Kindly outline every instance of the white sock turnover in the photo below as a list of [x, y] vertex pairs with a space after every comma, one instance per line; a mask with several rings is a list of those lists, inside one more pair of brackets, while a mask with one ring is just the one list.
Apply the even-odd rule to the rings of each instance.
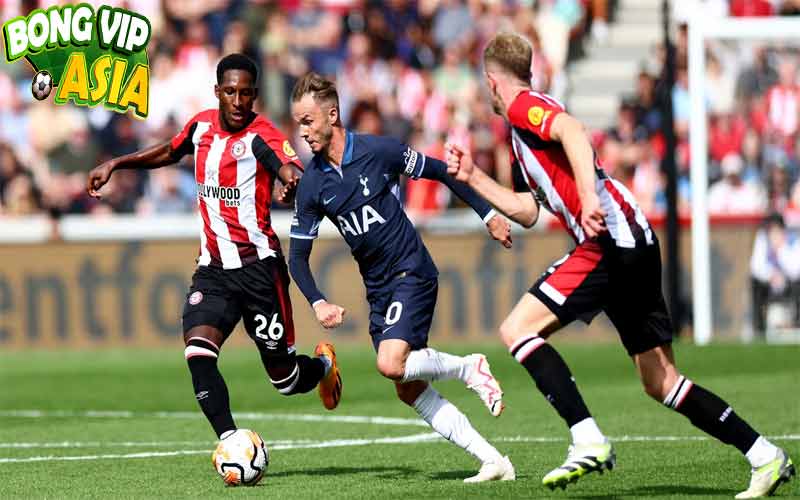
[[762, 436], [759, 436], [755, 442], [745, 455], [753, 468], [758, 468], [768, 463], [776, 458], [777, 454], [777, 447]]
[[570, 428], [570, 432], [572, 436], [572, 440], [573, 444], [596, 444], [606, 442], [606, 438], [602, 433], [593, 418], [589, 417], [577, 423]]
[[470, 371], [470, 363], [465, 357], [457, 356], [437, 351], [430, 348], [426, 348], [411, 352], [406, 360], [405, 367], [405, 371], [402, 382], [406, 382], [414, 380], [434, 381], [439, 380], [461, 379], [465, 384]]
[[466, 416], [462, 413], [452, 404], [441, 396], [430, 384], [423, 393], [418, 397], [413, 406], [417, 412], [436, 432], [476, 457], [481, 463], [501, 461], [503, 456], [473, 428]]

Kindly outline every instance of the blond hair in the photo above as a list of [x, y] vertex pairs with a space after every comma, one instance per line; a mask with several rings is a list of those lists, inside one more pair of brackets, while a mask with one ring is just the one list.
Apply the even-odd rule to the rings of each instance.
[[484, 50], [483, 59], [485, 70], [498, 69], [514, 77], [527, 84], [531, 81], [532, 47], [526, 39], [515, 33], [505, 32], [497, 35], [490, 41]]
[[298, 80], [295, 85], [292, 92], [292, 102], [299, 102], [306, 94], [310, 94], [318, 104], [329, 104], [339, 110], [339, 102], [338, 93], [334, 83], [315, 72], [310, 72]]

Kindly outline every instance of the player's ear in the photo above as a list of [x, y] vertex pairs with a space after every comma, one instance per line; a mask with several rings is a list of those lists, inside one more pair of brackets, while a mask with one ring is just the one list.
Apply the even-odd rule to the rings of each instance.
[[328, 113], [329, 123], [332, 125], [336, 125], [339, 121], [339, 112], [338, 107], [332, 105], [329, 109]]
[[487, 71], [485, 71], [485, 75], [488, 87], [491, 92], [494, 93], [496, 89], [497, 84], [495, 79], [493, 75]]
[[214, 86], [214, 93], [216, 98], [219, 99], [220, 97], [220, 90], [218, 85], [216, 83]]

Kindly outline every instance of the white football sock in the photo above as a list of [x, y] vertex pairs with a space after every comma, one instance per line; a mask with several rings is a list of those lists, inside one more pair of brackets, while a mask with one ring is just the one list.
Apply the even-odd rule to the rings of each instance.
[[452, 404], [441, 396], [430, 384], [426, 389], [416, 400], [413, 405], [418, 414], [438, 433], [453, 443], [464, 449], [483, 463], [490, 462], [498, 462], [502, 460], [502, 455], [473, 428], [466, 416], [462, 413]]
[[324, 366], [324, 376], [327, 376], [330, 371], [332, 367], [332, 362], [328, 357], [324, 355], [320, 355], [318, 358], [321, 360]]
[[573, 444], [594, 444], [606, 442], [606, 438], [602, 433], [592, 417], [589, 417], [573, 425], [570, 429]]
[[402, 382], [417, 380], [431, 381], [442, 380], [459, 379], [466, 383], [470, 370], [470, 363], [465, 357], [457, 356], [437, 351], [429, 348], [411, 351], [405, 363], [405, 371]]
[[755, 442], [745, 455], [753, 468], [758, 468], [768, 463], [776, 458], [778, 450], [777, 447], [762, 436], [759, 436]]

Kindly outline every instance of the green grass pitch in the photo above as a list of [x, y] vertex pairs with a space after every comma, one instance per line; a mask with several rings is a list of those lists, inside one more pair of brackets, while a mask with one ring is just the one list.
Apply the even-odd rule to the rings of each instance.
[[[564, 491], [543, 489], [540, 478], [565, 458], [568, 434], [559, 418], [536, 389], [523, 369], [497, 343], [474, 348], [452, 345], [451, 353], [485, 352], [505, 390], [506, 411], [498, 420], [491, 417], [475, 395], [456, 382], [437, 383], [439, 391], [464, 411], [478, 430], [511, 458], [517, 469], [517, 481], [466, 485], [461, 480], [477, 471], [478, 463], [454, 445], [428, 436], [430, 430], [416, 420], [416, 413], [396, 400], [392, 385], [377, 374], [371, 349], [339, 347], [344, 384], [343, 401], [335, 412], [324, 411], [315, 392], [289, 398], [280, 396], [267, 381], [254, 348], [224, 349], [220, 361], [239, 426], [256, 430], [264, 437], [271, 452], [271, 463], [264, 480], [254, 488], [226, 488], [209, 463], [215, 437], [196, 405], [181, 350], [69, 352], [0, 352], [0, 498], [506, 498], [729, 498], [747, 487], [750, 467], [735, 449], [704, 438], [685, 418], [648, 399], [641, 390], [632, 365], [620, 345], [578, 345], [556, 341], [602, 430], [616, 439], [618, 467], [609, 474], [588, 476]], [[694, 381], [718, 393], [755, 427], [800, 460], [800, 347], [717, 345], [702, 348], [676, 344], [679, 368]], [[796, 479], [778, 491], [780, 497], [800, 497], [800, 480]]]

